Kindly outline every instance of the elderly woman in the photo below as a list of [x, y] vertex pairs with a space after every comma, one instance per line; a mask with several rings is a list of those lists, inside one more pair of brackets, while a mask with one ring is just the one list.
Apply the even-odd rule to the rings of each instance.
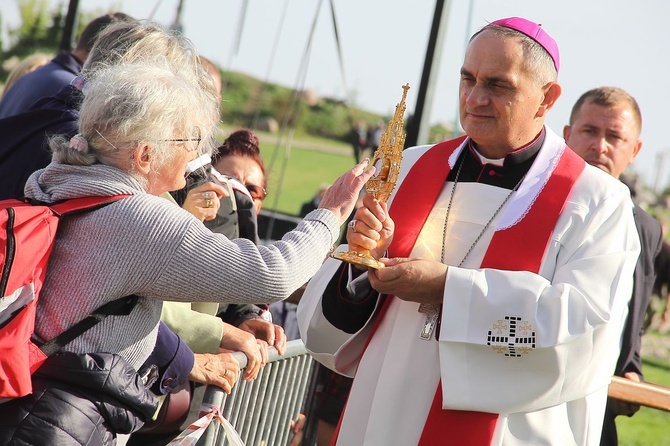
[[[53, 162], [30, 177], [25, 189], [27, 197], [49, 203], [76, 197], [123, 195], [127, 197], [95, 211], [68, 218], [61, 223], [38, 307], [35, 331], [38, 340], [45, 341], [53, 338], [103, 304], [127, 295], [139, 295], [141, 299], [130, 315], [109, 317], [65, 347], [66, 351], [82, 355], [95, 352], [109, 352], [132, 368], [140, 366], [153, 349], [163, 300], [221, 302], [256, 302], [261, 295], [268, 302], [282, 300], [311, 277], [317, 270], [338, 237], [340, 225], [352, 210], [359, 191], [372, 174], [362, 162], [337, 180], [321, 202], [321, 207], [308, 215], [302, 223], [280, 241], [266, 247], [241, 239], [232, 241], [207, 229], [191, 214], [158, 197], [162, 193], [184, 187], [185, 165], [201, 152], [210, 150], [213, 133], [218, 122], [215, 98], [203, 89], [198, 75], [176, 70], [167, 62], [157, 59], [145, 64], [121, 64], [99, 72], [89, 83], [80, 111], [79, 134], [71, 139], [52, 140]], [[103, 419], [91, 423], [89, 439], [84, 444], [111, 444], [118, 428], [106, 416], [110, 411], [95, 405], [102, 399], [107, 404], [118, 395], [93, 397], [70, 383], [82, 400], [93, 403]], [[8, 426], [33, 402], [32, 395], [0, 405], [1, 425]], [[125, 403], [122, 424], [131, 416], [142, 418], [146, 408], [137, 409]]]

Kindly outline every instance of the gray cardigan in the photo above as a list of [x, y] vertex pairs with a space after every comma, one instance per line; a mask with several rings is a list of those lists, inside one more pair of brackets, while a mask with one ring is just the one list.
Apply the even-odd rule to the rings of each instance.
[[259, 303], [278, 301], [286, 298], [315, 274], [339, 235], [339, 221], [331, 211], [319, 209], [309, 214], [301, 224], [282, 239], [268, 246], [257, 246], [247, 239], [228, 240], [225, 236], [213, 233], [189, 213], [162, 198], [147, 194], [135, 179], [125, 172], [106, 165], [74, 166], [53, 164], [32, 174], [25, 188], [26, 197], [48, 202], [77, 197], [128, 194], [133, 195], [95, 211], [68, 217], [60, 225], [38, 305], [35, 333], [40, 340], [51, 339], [106, 302], [131, 294], [143, 297], [130, 316], [111, 316], [64, 348], [77, 353], [105, 352], [121, 354], [135, 369], [141, 365], [153, 349], [163, 300], [194, 302]]

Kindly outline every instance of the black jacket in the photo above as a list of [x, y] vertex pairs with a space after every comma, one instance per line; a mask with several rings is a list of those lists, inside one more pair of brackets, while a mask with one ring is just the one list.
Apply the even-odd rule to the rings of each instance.
[[153, 415], [157, 408], [157, 399], [144, 385], [140, 377], [130, 365], [118, 355], [105, 353], [95, 354], [77, 354], [67, 352], [53, 355], [33, 374], [33, 394], [0, 404], [0, 444], [7, 446], [28, 446], [77, 445], [98, 446], [115, 444], [116, 434], [130, 433], [138, 429]]
[[658, 268], [663, 241], [661, 224], [637, 205], [635, 205], [634, 212], [635, 221], [641, 244], [641, 250], [634, 273], [634, 287], [631, 299], [629, 303], [629, 311], [623, 333], [621, 350], [614, 375], [622, 376], [629, 371], [642, 375], [642, 366], [640, 353], [641, 347], [641, 339], [644, 329], [644, 322]]

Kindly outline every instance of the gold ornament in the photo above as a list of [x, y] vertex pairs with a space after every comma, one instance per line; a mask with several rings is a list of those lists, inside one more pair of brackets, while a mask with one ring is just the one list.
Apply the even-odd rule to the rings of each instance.
[[[410, 86], [407, 84], [402, 86], [403, 92], [402, 99], [396, 106], [394, 115], [381, 137], [379, 146], [374, 153], [371, 165], [375, 167], [376, 171], [375, 175], [366, 182], [365, 188], [366, 192], [372, 194], [378, 202], [386, 202], [394, 189], [399, 175], [405, 139], [404, 126], [404, 116], [406, 109], [406, 97]], [[385, 265], [372, 257], [368, 250], [360, 251], [351, 250], [346, 252], [342, 251], [334, 251], [330, 257], [350, 263], [362, 265], [376, 269], [381, 269]]]

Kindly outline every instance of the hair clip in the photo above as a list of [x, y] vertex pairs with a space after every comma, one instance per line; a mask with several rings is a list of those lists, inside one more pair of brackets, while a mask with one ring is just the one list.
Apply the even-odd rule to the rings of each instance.
[[77, 134], [71, 138], [68, 147], [82, 153], [86, 153], [88, 150], [88, 142], [81, 134]]

